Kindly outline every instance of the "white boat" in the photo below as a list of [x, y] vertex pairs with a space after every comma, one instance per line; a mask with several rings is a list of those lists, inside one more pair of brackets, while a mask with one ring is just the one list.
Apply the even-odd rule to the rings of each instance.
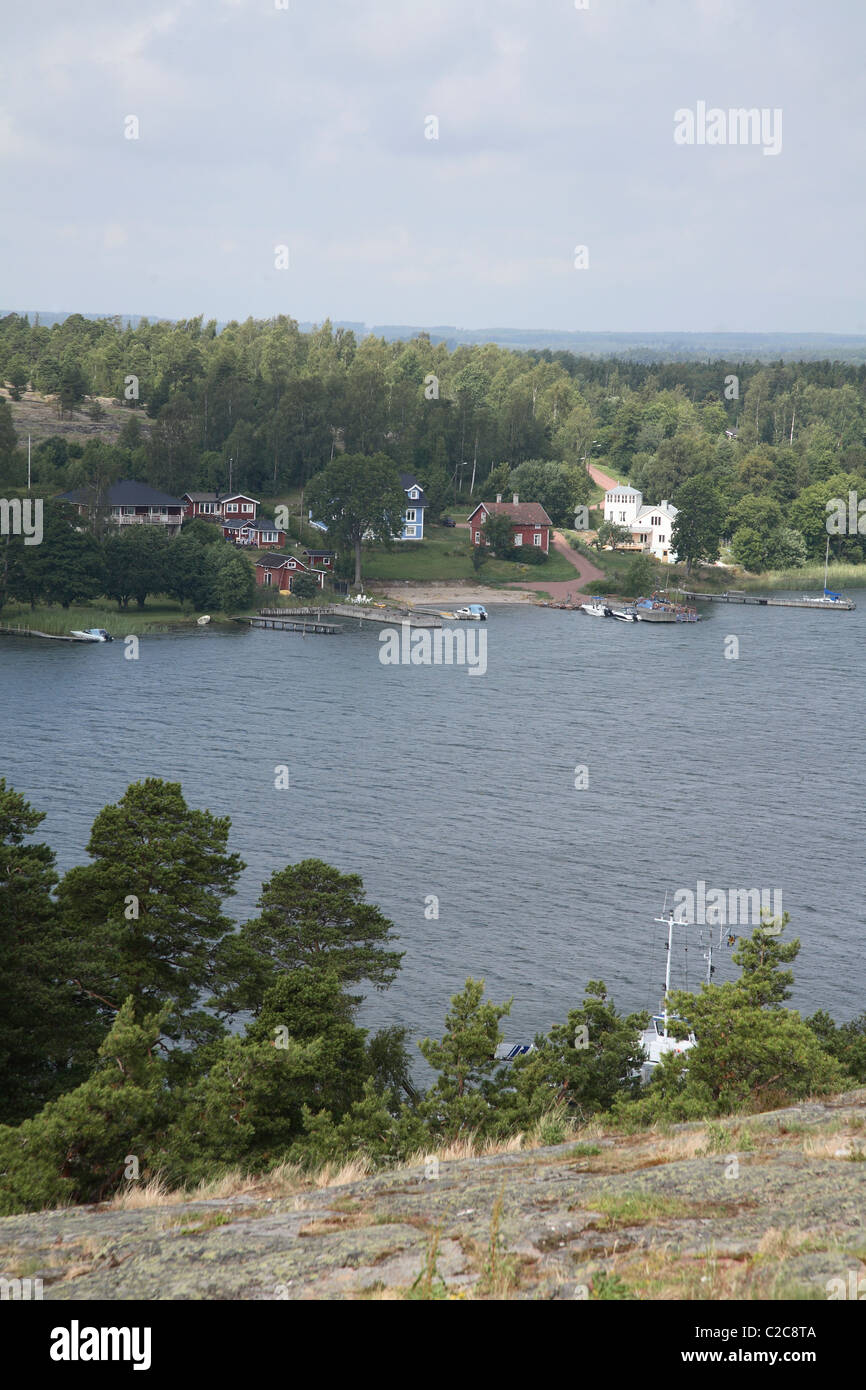
[[198, 626], [204, 626], [210, 623], [211, 620], [210, 615], [201, 615], [196, 621]]
[[824, 583], [822, 595], [803, 595], [802, 602], [812, 607], [851, 610], [855, 608], [854, 602], [841, 594], [828, 590], [827, 584], [830, 538], [828, 534], [825, 552], [825, 560]]
[[458, 619], [466, 621], [486, 621], [488, 616], [486, 609], [483, 605], [477, 604], [471, 604], [457, 610], [454, 616]]
[[637, 617], [633, 610], [625, 609], [620, 610], [614, 610], [613, 615], [614, 619], [626, 622], [637, 622]]
[[579, 605], [581, 611], [593, 617], [609, 617], [612, 611], [603, 603], [599, 600]]
[[71, 636], [81, 641], [96, 642], [110, 642], [114, 639], [107, 630], [100, 628], [90, 628], [85, 630], [71, 630]]

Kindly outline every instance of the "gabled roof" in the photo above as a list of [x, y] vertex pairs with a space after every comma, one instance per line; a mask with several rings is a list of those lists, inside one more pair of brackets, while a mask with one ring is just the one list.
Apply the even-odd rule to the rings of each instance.
[[642, 497], [642, 493], [637, 489], [628, 485], [618, 485], [605, 491], [605, 498], [615, 493], [628, 496], [637, 497]]
[[198, 503], [209, 502], [216, 503], [218, 500], [218, 494], [214, 492], [186, 492], [183, 496], [183, 498], [193, 503]]
[[[126, 505], [145, 506], [170, 506], [174, 508], [183, 508], [182, 500], [157, 490], [148, 485], [131, 480], [121, 480], [111, 485], [104, 494], [101, 505], [106, 506]], [[70, 502], [76, 504], [92, 504], [93, 494], [91, 489], [81, 488], [60, 495], [57, 500]]]
[[336, 554], [336, 552], [332, 550], [313, 547], [304, 547], [303, 552], [306, 555], [310, 557], [314, 556], [331, 556]]
[[468, 521], [472, 519], [481, 507], [490, 514], [507, 516], [513, 525], [520, 526], [529, 525], [551, 527], [553, 523], [543, 507], [537, 503], [524, 503], [484, 502], [479, 504], [470, 515]]
[[652, 513], [660, 513], [671, 520], [675, 519], [678, 514], [678, 509], [666, 501], [658, 504], [644, 504], [640, 509], [632, 524], [636, 524], [646, 520]]
[[312, 568], [297, 556], [273, 552], [268, 555], [263, 556], [256, 560], [256, 566], [274, 569], [281, 568], [287, 565], [290, 561], [294, 561], [295, 566], [307, 570]]
[[[221, 504], [229, 501], [242, 500], [252, 502], [259, 506], [259, 500], [252, 497], [246, 494], [238, 493], [232, 493], [228, 494], [221, 494], [217, 499]], [[209, 497], [204, 500], [211, 500]]]
[[399, 475], [402, 488], [408, 493], [412, 489], [418, 488], [419, 496], [417, 499], [407, 499], [417, 508], [425, 508], [428, 504], [425, 497], [422, 486], [413, 475], [401, 472]]

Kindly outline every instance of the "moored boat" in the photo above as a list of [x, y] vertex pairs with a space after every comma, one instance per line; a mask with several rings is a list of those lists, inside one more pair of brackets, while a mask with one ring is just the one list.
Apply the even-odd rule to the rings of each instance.
[[110, 642], [114, 640], [111, 635], [107, 630], [100, 628], [91, 628], [83, 630], [70, 630], [70, 635], [80, 641], [97, 642]]

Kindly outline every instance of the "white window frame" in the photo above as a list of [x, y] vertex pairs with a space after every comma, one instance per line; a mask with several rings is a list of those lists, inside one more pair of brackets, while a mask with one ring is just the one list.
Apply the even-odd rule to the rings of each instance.
[[515, 547], [522, 546], [523, 542], [523, 537], [522, 532], [517, 531], [514, 535], [514, 539], [513, 537]]
[[238, 503], [225, 503], [225, 513], [238, 513]]
[[405, 522], [414, 524], [417, 519], [415, 508], [410, 508], [406, 510], [405, 517]]
[[535, 546], [540, 548], [542, 545], [542, 536], [540, 531], [534, 534], [533, 539], [533, 543]]

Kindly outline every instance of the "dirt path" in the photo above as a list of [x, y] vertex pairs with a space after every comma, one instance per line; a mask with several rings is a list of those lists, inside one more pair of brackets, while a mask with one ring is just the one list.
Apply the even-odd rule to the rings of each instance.
[[554, 530], [553, 535], [553, 548], [575, 568], [575, 579], [566, 581], [555, 581], [541, 580], [537, 582], [521, 583], [521, 589], [549, 593], [552, 599], [560, 601], [565, 600], [593, 580], [606, 578], [604, 573], [578, 552], [572, 549], [561, 532]]
[[594, 482], [604, 490], [608, 490], [620, 485], [618, 480], [606, 474], [590, 462], [587, 466], [590, 476]]

